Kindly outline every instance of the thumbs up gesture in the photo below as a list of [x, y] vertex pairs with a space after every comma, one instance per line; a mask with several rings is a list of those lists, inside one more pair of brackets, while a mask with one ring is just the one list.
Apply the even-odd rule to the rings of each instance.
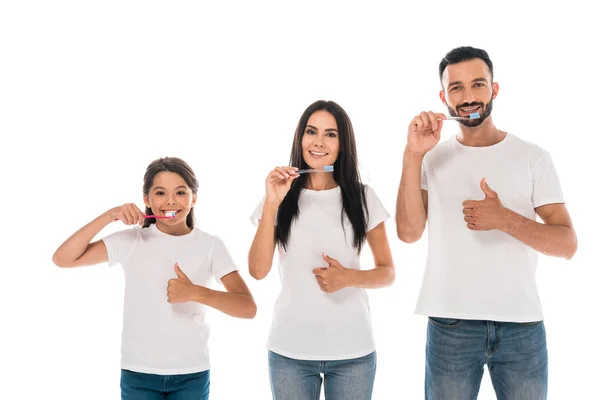
[[174, 267], [174, 271], [178, 278], [169, 279], [167, 289], [167, 297], [169, 303], [179, 303], [193, 301], [197, 298], [199, 286], [194, 285], [184, 272], [179, 267], [178, 263], [175, 263]]
[[328, 263], [328, 267], [314, 268], [312, 272], [315, 276], [317, 282], [322, 290], [328, 293], [333, 293], [347, 286], [348, 286], [346, 269], [336, 260], [323, 253], [322, 256], [323, 260]]
[[484, 231], [498, 229], [503, 229], [509, 221], [511, 213], [508, 209], [503, 206], [496, 192], [491, 189], [484, 178], [479, 183], [485, 197], [483, 200], [467, 200], [462, 203], [463, 207], [464, 220], [467, 222], [467, 228], [476, 231]]

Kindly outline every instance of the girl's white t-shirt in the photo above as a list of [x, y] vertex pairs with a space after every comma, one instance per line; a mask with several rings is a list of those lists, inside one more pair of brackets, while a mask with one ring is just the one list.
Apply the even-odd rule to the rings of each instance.
[[173, 304], [167, 302], [167, 286], [169, 279], [177, 278], [174, 269], [175, 262], [194, 284], [208, 287], [213, 277], [218, 280], [237, 269], [222, 240], [195, 227], [188, 235], [174, 236], [161, 232], [154, 224], [147, 228], [136, 227], [117, 232], [102, 239], [106, 246], [110, 266], [121, 264], [124, 270], [125, 280], [121, 367], [131, 371], [164, 375], [184, 374], [204, 371], [210, 368], [207, 344], [210, 329], [205, 320], [205, 305], [193, 302]]
[[[323, 252], [341, 263], [344, 268], [360, 269], [359, 255], [353, 245], [354, 234], [349, 220], [344, 213], [344, 227], [341, 222], [342, 210], [341, 187], [328, 190], [316, 191], [303, 189], [298, 200], [299, 216], [292, 224], [287, 250], [278, 248], [281, 291], [274, 307], [272, 324], [267, 346], [269, 350], [287, 357], [304, 360], [336, 360], [356, 358], [370, 354], [375, 348], [367, 293], [363, 288], [347, 287], [333, 293], [327, 293], [321, 290], [313, 273], [314, 268], [328, 266], [321, 256]], [[390, 217], [372, 188], [365, 186], [368, 215], [367, 231], [371, 230]], [[251, 219], [257, 225], [262, 214], [264, 198], [252, 214]]]
[[428, 192], [428, 256], [416, 313], [435, 317], [516, 322], [530, 322], [544, 319], [535, 279], [538, 252], [509, 234], [499, 230], [475, 231], [468, 229], [464, 219], [462, 202], [466, 200], [483, 200], [485, 195], [480, 187], [481, 178], [485, 178], [491, 189], [496, 192], [503, 206], [529, 219], [536, 220], [535, 208], [552, 203], [564, 203], [558, 176], [550, 156], [546, 151], [509, 133], [500, 143], [485, 147], [471, 147], [463, 145], [454, 137], [439, 144], [425, 156], [422, 170], [421, 187]]

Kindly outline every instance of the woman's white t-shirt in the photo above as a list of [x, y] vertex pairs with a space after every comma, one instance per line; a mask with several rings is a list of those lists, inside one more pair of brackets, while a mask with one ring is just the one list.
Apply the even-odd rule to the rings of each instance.
[[167, 286], [169, 279], [178, 278], [173, 269], [176, 262], [194, 284], [208, 287], [213, 277], [218, 280], [237, 269], [222, 241], [217, 237], [195, 228], [187, 235], [175, 236], [161, 232], [154, 224], [147, 228], [136, 227], [117, 232], [102, 239], [106, 247], [110, 266], [122, 264], [125, 276], [125, 283], [121, 367], [132, 371], [164, 375], [186, 374], [203, 371], [210, 368], [207, 344], [210, 329], [205, 320], [205, 305], [192, 302], [173, 304], [167, 302]]
[[[363, 288], [347, 287], [333, 293], [327, 293], [321, 290], [313, 273], [314, 268], [328, 266], [322, 257], [322, 252], [339, 261], [344, 268], [360, 269], [359, 255], [353, 245], [354, 236], [351, 223], [344, 213], [344, 227], [341, 222], [342, 208], [341, 188], [337, 187], [329, 190], [316, 191], [303, 189], [298, 200], [299, 215], [292, 225], [286, 251], [279, 246], [279, 270], [282, 288], [274, 307], [272, 324], [267, 346], [269, 350], [290, 358], [306, 360], [336, 360], [356, 358], [367, 355], [375, 350], [368, 298]], [[372, 188], [365, 186], [368, 215], [367, 231], [371, 230], [390, 217]], [[252, 215], [251, 220], [257, 224], [262, 215], [263, 199]]]

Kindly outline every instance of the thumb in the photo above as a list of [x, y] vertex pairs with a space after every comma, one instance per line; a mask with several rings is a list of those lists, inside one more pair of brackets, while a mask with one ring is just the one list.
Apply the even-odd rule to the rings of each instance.
[[333, 265], [337, 263], [337, 260], [333, 259], [323, 252], [322, 255], [323, 260], [327, 262], [329, 265]]
[[285, 181], [285, 186], [288, 191], [290, 189], [292, 184], [294, 180], [300, 176], [301, 175], [296, 174], [294, 175], [290, 175], [286, 182]]
[[178, 278], [183, 279], [189, 280], [189, 278], [183, 272], [180, 268], [178, 264], [179, 263], [175, 263], [174, 269], [176, 274], [177, 274]]
[[483, 178], [480, 183], [481, 188], [484, 193], [486, 196], [486, 198], [498, 198], [498, 197], [497, 193], [490, 188], [485, 179], [486, 178]]

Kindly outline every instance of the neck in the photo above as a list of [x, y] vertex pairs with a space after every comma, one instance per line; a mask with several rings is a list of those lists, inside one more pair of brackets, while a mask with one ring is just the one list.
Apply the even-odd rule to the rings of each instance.
[[489, 116], [483, 123], [475, 127], [469, 127], [459, 124], [460, 128], [460, 131], [458, 135], [458, 141], [465, 146], [480, 147], [490, 146], [501, 142], [505, 137], [507, 133], [497, 129], [493, 123], [491, 116]]
[[181, 236], [189, 233], [193, 230], [188, 227], [185, 221], [182, 222], [175, 225], [170, 225], [166, 224], [159, 220], [157, 220], [156, 225], [157, 229], [164, 233], [175, 236]]
[[326, 190], [334, 188], [338, 186], [337, 182], [333, 179], [333, 173], [329, 172], [314, 172], [309, 175], [307, 182], [307, 189], [318, 191], [322, 190]]

